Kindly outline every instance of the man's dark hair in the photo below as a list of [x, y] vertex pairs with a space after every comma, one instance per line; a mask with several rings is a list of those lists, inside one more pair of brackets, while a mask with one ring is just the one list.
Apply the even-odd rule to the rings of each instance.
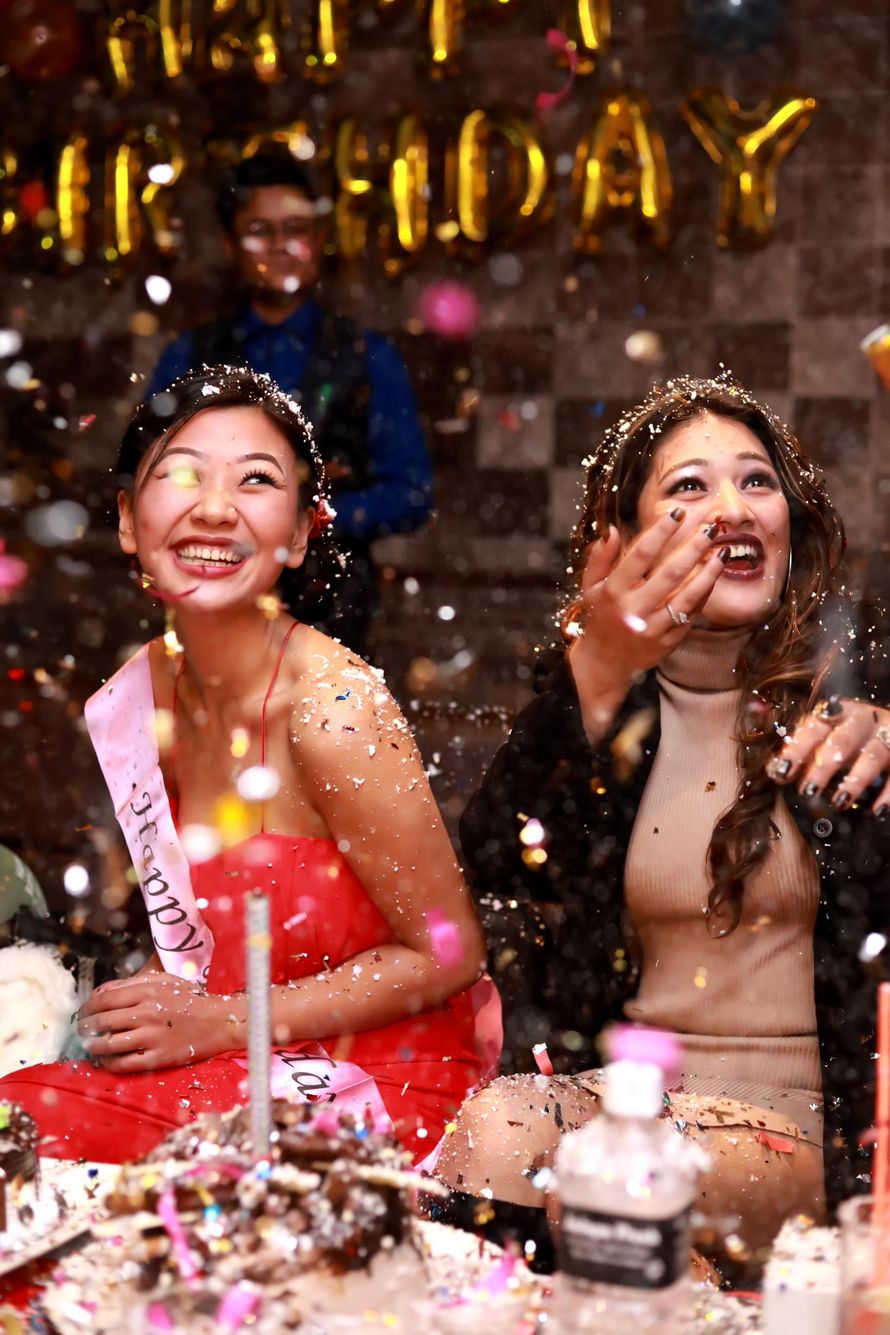
[[266, 152], [244, 159], [228, 171], [221, 185], [217, 201], [217, 213], [226, 232], [233, 233], [235, 215], [249, 200], [250, 195], [253, 189], [270, 186], [283, 186], [295, 190], [314, 203], [319, 197], [308, 171], [294, 160], [290, 153], [270, 153]]

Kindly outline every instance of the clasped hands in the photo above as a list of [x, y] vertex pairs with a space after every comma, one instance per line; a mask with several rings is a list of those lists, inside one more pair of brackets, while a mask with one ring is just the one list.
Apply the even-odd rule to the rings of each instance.
[[225, 997], [206, 994], [202, 986], [163, 972], [148, 972], [129, 979], [114, 980], [96, 988], [78, 1013], [77, 1030], [90, 1056], [112, 1073], [125, 1074], [185, 1065], [244, 1046], [244, 1030], [227, 1023], [232, 1002]]

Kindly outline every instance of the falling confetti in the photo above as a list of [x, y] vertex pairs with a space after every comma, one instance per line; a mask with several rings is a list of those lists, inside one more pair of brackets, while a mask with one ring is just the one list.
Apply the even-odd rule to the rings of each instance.
[[439, 909], [429, 909], [425, 914], [434, 957], [439, 964], [446, 967], [459, 962], [463, 959], [464, 952], [458, 925], [450, 920]]
[[554, 92], [538, 92], [535, 101], [536, 110], [542, 115], [567, 102], [574, 84], [578, 63], [577, 45], [561, 30], [553, 28], [547, 32], [547, 43], [551, 48], [565, 56], [568, 69], [568, 76], [562, 88]]
[[472, 337], [477, 331], [481, 322], [481, 314], [477, 298], [471, 289], [452, 280], [446, 280], [428, 285], [423, 291], [418, 302], [417, 316], [424, 328], [446, 340], [461, 341]]
[[28, 568], [26, 562], [21, 558], [7, 554], [5, 540], [0, 539], [0, 594], [9, 594], [14, 592], [26, 582], [28, 575]]
[[549, 1077], [554, 1076], [554, 1069], [548, 1052], [546, 1043], [541, 1042], [532, 1047], [532, 1054], [539, 1072], [543, 1075]]
[[268, 802], [276, 796], [281, 787], [281, 779], [277, 770], [268, 766], [252, 766], [242, 772], [236, 780], [236, 792], [246, 802]]

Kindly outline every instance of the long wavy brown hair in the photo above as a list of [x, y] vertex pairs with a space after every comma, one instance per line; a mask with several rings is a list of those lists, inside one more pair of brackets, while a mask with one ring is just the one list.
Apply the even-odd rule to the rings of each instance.
[[817, 698], [834, 654], [822, 641], [820, 618], [826, 599], [836, 592], [845, 541], [843, 525], [812, 463], [789, 428], [726, 373], [713, 381], [679, 377], [653, 389], [643, 403], [622, 416], [586, 464], [586, 487], [579, 518], [571, 537], [571, 572], [576, 589], [562, 613], [563, 634], [569, 639], [581, 613], [580, 583], [590, 543], [613, 525], [628, 537], [638, 529], [638, 502], [655, 450], [671, 430], [706, 413], [729, 418], [747, 427], [766, 449], [777, 472], [789, 506], [792, 562], [782, 601], [767, 623], [756, 630], [738, 666], [742, 689], [738, 726], [740, 784], [734, 804], [719, 818], [712, 833], [708, 857], [711, 886], [708, 905], [709, 927], [717, 935], [728, 935], [740, 922], [745, 882], [766, 859], [775, 830], [773, 819], [777, 790], [765, 767], [785, 730], [790, 730]]

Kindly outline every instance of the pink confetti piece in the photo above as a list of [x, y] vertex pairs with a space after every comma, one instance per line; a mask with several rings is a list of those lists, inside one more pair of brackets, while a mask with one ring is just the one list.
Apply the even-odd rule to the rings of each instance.
[[28, 575], [28, 568], [26, 562], [21, 558], [6, 554], [6, 545], [4, 540], [0, 539], [0, 592], [13, 592], [24, 584]]
[[756, 1136], [757, 1141], [775, 1152], [785, 1154], [794, 1154], [796, 1146], [793, 1140], [787, 1139], [773, 1134], [761, 1129]]
[[496, 1298], [506, 1292], [516, 1273], [517, 1267], [517, 1257], [513, 1254], [505, 1253], [494, 1268], [479, 1282], [471, 1289], [472, 1294], [481, 1297]]
[[175, 1200], [172, 1190], [166, 1189], [158, 1201], [157, 1212], [169, 1236], [174, 1257], [181, 1276], [191, 1287], [197, 1284], [198, 1268], [189, 1246], [175, 1206]]
[[216, 1313], [216, 1321], [219, 1327], [230, 1335], [234, 1335], [258, 1309], [262, 1300], [261, 1292], [244, 1284], [238, 1284], [227, 1292], [223, 1298]]
[[540, 1043], [533, 1046], [532, 1053], [539, 1072], [545, 1076], [553, 1076], [554, 1072], [551, 1060], [548, 1053], [546, 1043]]
[[462, 1308], [477, 1303], [487, 1303], [507, 1292], [516, 1273], [518, 1261], [515, 1254], [506, 1252], [487, 1275], [462, 1294], [447, 1301], [442, 1305], [447, 1309]]
[[78, 424], [78, 430], [82, 432], [90, 428], [96, 420], [96, 414], [86, 414], [79, 417]]
[[555, 92], [541, 92], [536, 97], [536, 110], [540, 113], [548, 112], [567, 101], [574, 84], [578, 62], [577, 44], [570, 40], [565, 32], [555, 28], [549, 30], [547, 34], [548, 46], [566, 56], [568, 67], [568, 77], [563, 87]]
[[156, 1330], [166, 1332], [173, 1331], [175, 1327], [171, 1316], [162, 1303], [152, 1303], [147, 1307], [146, 1314], [150, 1326]]
[[313, 1118], [313, 1128], [325, 1135], [336, 1135], [340, 1129], [339, 1117], [331, 1111], [327, 1110], [323, 1110], [316, 1113]]
[[430, 935], [433, 953], [437, 963], [446, 966], [460, 962], [464, 954], [463, 946], [457, 925], [437, 909], [430, 909], [425, 915]]

